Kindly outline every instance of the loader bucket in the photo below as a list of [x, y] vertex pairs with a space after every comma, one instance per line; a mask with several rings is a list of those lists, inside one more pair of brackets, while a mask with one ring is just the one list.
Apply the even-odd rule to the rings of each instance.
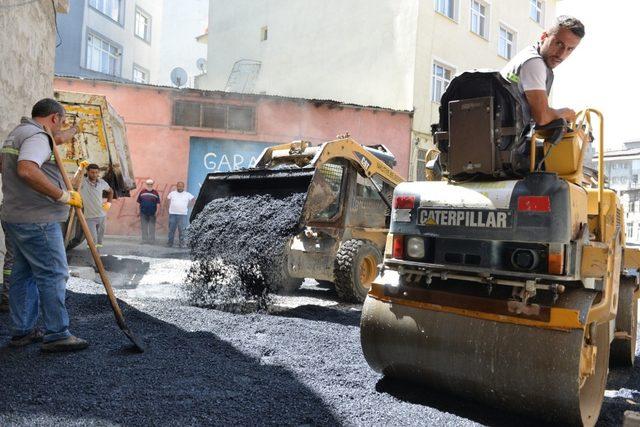
[[269, 194], [275, 197], [285, 197], [294, 193], [306, 193], [313, 177], [315, 169], [310, 168], [280, 170], [266, 169], [253, 169], [230, 172], [220, 172], [208, 174], [201, 188], [192, 211], [190, 219], [192, 222], [210, 201], [219, 198], [245, 196], [250, 196], [260, 194]]

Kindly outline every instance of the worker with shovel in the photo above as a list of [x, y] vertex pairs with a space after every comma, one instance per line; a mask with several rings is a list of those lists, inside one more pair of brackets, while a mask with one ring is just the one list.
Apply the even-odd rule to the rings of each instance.
[[[4, 196], [3, 207], [0, 218], [14, 249], [14, 261], [9, 292], [10, 314], [13, 334], [9, 346], [20, 347], [43, 340], [42, 351], [51, 352], [81, 350], [88, 346], [87, 342], [69, 333], [69, 318], [65, 304], [65, 290], [68, 277], [68, 267], [60, 223], [66, 221], [69, 213], [69, 206], [82, 207], [82, 200], [78, 192], [63, 190], [65, 183], [53, 157], [52, 150], [54, 142], [49, 133], [59, 133], [65, 119], [65, 111], [62, 105], [53, 99], [42, 99], [33, 106], [31, 118], [23, 117], [20, 124], [10, 133], [2, 148], [2, 189]], [[36, 326], [40, 308], [43, 315], [45, 331], [40, 331]], [[64, 139], [72, 137], [75, 132], [73, 128]]]

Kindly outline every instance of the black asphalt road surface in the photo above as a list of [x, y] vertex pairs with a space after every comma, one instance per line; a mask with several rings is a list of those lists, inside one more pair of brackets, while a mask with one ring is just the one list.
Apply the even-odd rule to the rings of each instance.
[[[72, 320], [71, 331], [91, 342], [89, 350], [71, 354], [42, 354], [36, 344], [24, 349], [9, 349], [8, 314], [0, 313], [0, 425], [181, 425], [452, 425], [539, 426], [540, 422], [496, 410], [419, 386], [389, 381], [369, 369], [361, 353], [358, 328], [360, 312], [352, 307], [322, 307], [318, 305], [304, 305], [276, 314], [234, 314], [192, 306], [175, 299], [150, 299], [121, 302], [128, 325], [149, 347], [143, 355], [131, 350], [129, 342], [116, 326], [105, 295], [94, 286], [73, 278], [77, 292], [69, 292], [68, 305]], [[611, 372], [608, 389], [618, 391], [618, 398], [605, 398], [600, 425], [621, 425], [624, 409], [639, 410], [640, 367], [631, 370]]]

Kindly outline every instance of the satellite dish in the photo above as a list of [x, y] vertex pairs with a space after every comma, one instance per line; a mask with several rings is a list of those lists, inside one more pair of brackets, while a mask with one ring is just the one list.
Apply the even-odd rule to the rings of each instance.
[[172, 82], [175, 86], [179, 87], [184, 86], [187, 82], [188, 77], [187, 73], [184, 69], [180, 67], [176, 67], [171, 71], [170, 76]]
[[199, 70], [204, 73], [206, 69], [207, 62], [205, 58], [200, 58], [196, 61], [196, 65]]

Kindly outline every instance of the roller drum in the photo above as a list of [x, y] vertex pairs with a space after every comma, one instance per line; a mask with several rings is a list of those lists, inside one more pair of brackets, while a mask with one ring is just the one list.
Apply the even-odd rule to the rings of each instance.
[[365, 359], [372, 368], [386, 376], [424, 383], [431, 389], [445, 391], [515, 412], [528, 414], [557, 423], [592, 425], [596, 422], [602, 402], [607, 373], [609, 330], [606, 324], [597, 327], [596, 339], [598, 350], [595, 373], [580, 385], [580, 363], [585, 330], [561, 331], [473, 318], [441, 311], [433, 311], [380, 300], [369, 295], [364, 303], [361, 322], [361, 342]]

